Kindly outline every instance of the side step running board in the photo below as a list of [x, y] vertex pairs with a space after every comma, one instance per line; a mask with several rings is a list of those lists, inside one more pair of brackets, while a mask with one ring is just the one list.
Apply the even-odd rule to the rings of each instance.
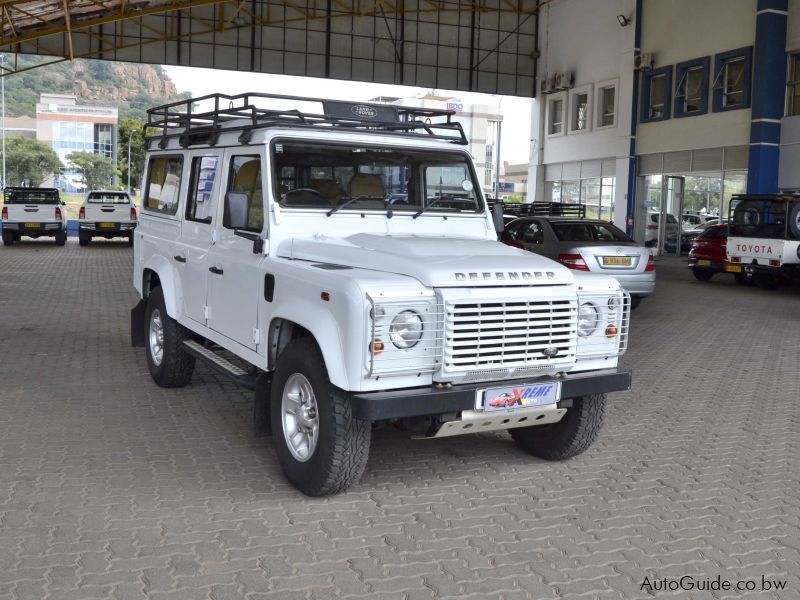
[[183, 342], [184, 349], [189, 353], [206, 364], [219, 374], [229, 378], [242, 387], [251, 390], [255, 390], [256, 380], [255, 375], [250, 374], [219, 355], [212, 350], [193, 340], [188, 340]]

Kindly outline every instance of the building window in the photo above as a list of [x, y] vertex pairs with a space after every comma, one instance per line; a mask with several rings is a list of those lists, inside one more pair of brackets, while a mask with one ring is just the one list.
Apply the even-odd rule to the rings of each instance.
[[572, 95], [572, 114], [571, 131], [584, 131], [588, 129], [589, 125], [589, 96], [588, 92], [580, 92]]
[[607, 127], [615, 125], [616, 96], [616, 86], [606, 86], [599, 89], [598, 97], [598, 127]]
[[715, 74], [713, 86], [713, 111], [718, 112], [746, 108], [750, 107], [751, 68], [752, 60], [752, 47], [747, 47], [715, 55]]
[[790, 71], [787, 86], [788, 95], [787, 106], [787, 116], [796, 116], [800, 115], [800, 53], [796, 53], [790, 56]]
[[615, 177], [603, 177], [601, 178], [587, 178], [576, 180], [566, 180], [545, 182], [545, 201], [580, 204], [585, 206], [587, 218], [600, 218], [612, 222], [614, 213], [615, 187]]
[[670, 115], [670, 95], [672, 79], [672, 66], [658, 69], [654, 69], [645, 73], [643, 77], [641, 117], [641, 122], [646, 122], [659, 121], [669, 119]]
[[564, 103], [563, 99], [553, 99], [549, 101], [549, 110], [548, 131], [549, 135], [557, 135], [563, 133], [563, 105]]
[[676, 68], [676, 74], [677, 84], [675, 90], [675, 116], [678, 117], [698, 115], [707, 113], [708, 89], [708, 77], [710, 61], [709, 56], [699, 59], [678, 64]]

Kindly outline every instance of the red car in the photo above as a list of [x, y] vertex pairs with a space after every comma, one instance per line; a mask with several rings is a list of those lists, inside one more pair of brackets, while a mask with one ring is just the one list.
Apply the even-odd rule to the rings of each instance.
[[[697, 279], [701, 281], [709, 281], [715, 273], [725, 272], [726, 258], [726, 245], [728, 234], [728, 224], [717, 224], [709, 227], [692, 241], [692, 246], [688, 258], [688, 265]], [[733, 274], [738, 284], [746, 284], [750, 282], [751, 275], [741, 272]]]
[[506, 392], [495, 398], [490, 401], [490, 406], [495, 408], [504, 407], [510, 407], [514, 406], [519, 403], [519, 394], [515, 394], [510, 392]]

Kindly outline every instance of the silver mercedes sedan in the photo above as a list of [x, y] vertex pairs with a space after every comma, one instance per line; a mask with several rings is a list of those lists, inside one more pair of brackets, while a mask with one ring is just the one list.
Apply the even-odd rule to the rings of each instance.
[[531, 251], [557, 261], [572, 269], [612, 275], [630, 295], [632, 308], [638, 306], [642, 298], [654, 292], [656, 281], [655, 265], [651, 250], [633, 240], [611, 223], [602, 220], [551, 216], [530, 216], [517, 219], [506, 226], [500, 238], [504, 243]]

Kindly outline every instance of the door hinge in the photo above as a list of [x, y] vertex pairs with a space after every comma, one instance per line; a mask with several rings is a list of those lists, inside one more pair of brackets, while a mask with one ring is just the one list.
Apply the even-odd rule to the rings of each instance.
[[256, 346], [260, 345], [259, 344], [260, 334], [260, 330], [254, 327], [253, 332], [253, 341]]
[[210, 310], [208, 305], [205, 305], [203, 309], [203, 313], [205, 321], [210, 319]]

